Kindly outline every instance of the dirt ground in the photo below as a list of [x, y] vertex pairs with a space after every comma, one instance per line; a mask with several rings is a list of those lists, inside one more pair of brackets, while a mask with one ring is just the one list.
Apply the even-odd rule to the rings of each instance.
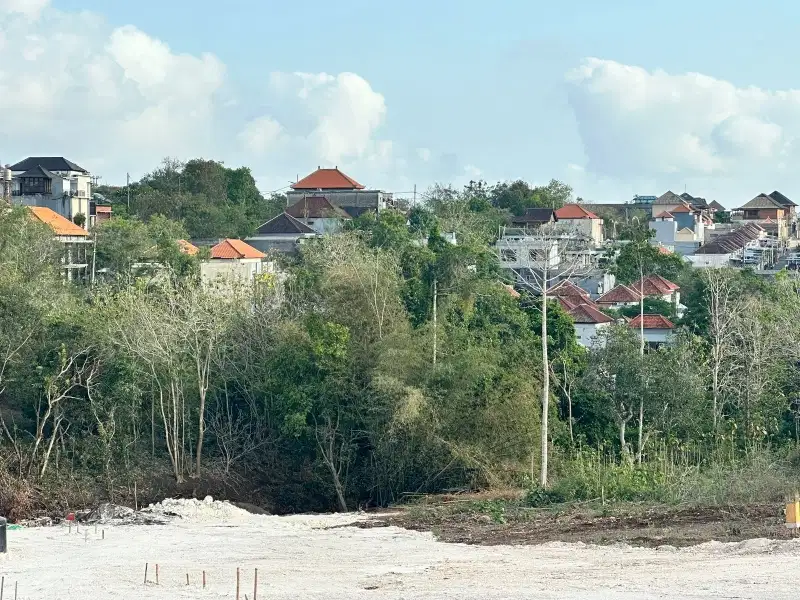
[[[283, 517], [245, 514], [229, 508], [189, 504], [182, 508], [169, 505], [169, 512], [179, 513], [170, 523], [158, 525], [65, 526], [9, 530], [9, 554], [0, 555], [0, 575], [5, 587], [5, 598], [13, 598], [16, 585], [18, 600], [84, 600], [88, 598], [159, 600], [236, 598], [236, 572], [240, 572], [240, 600], [252, 599], [257, 568], [259, 599], [476, 600], [556, 599], [563, 600], [669, 600], [687, 598], [736, 598], [784, 600], [798, 598], [794, 566], [800, 565], [800, 540], [787, 541], [759, 539], [729, 544], [714, 542], [680, 549], [665, 545], [657, 548], [555, 542], [527, 545], [554, 535], [559, 526], [543, 516], [528, 520], [527, 529], [510, 524], [516, 516], [499, 514], [497, 504], [481, 505], [491, 513], [475, 517], [480, 522], [446, 525], [448, 518], [429, 524], [431, 528], [444, 525], [442, 539], [463, 538], [473, 544], [441, 543], [428, 533], [388, 526], [388, 521], [405, 518], [399, 512], [388, 515], [302, 515]], [[603, 533], [622, 529], [611, 522], [595, 521], [590, 525], [575, 516], [560, 523], [575, 538]], [[713, 522], [742, 522], [730, 518], [682, 515], [687, 531], [693, 524], [711, 528]], [[642, 515], [635, 529], [641, 537], [660, 527], [656, 518]], [[774, 519], [774, 508], [758, 512], [760, 519]], [[483, 545], [504, 541], [515, 545]], [[367, 527], [366, 520], [383, 526]], [[495, 521], [510, 519], [505, 526]], [[776, 532], [764, 524], [766, 533]]]
[[384, 516], [360, 524], [361, 527], [395, 526], [417, 531], [432, 532], [439, 541], [483, 545], [501, 545], [540, 544], [550, 542], [579, 542], [602, 545], [620, 543], [644, 547], [674, 546], [680, 548], [711, 541], [734, 542], [757, 538], [789, 541], [794, 534], [784, 526], [783, 505], [767, 504], [742, 506], [680, 507], [621, 505], [617, 506], [576, 506], [535, 509], [519, 507], [497, 500], [443, 499], [424, 506], [414, 506], [396, 510]]

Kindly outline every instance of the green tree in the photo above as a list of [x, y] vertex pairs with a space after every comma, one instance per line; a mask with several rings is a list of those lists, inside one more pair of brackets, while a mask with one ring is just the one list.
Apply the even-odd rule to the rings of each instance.
[[642, 275], [659, 275], [671, 281], [677, 281], [687, 268], [681, 256], [675, 253], [664, 253], [658, 248], [645, 241], [627, 243], [621, 246], [611, 270], [619, 283], [628, 284], [639, 280]]

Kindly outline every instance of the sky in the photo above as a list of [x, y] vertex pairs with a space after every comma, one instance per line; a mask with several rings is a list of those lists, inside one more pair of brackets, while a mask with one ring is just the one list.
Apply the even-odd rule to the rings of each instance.
[[538, 185], [554, 178], [570, 183], [577, 195], [591, 202], [623, 202], [637, 194], [658, 196], [669, 188], [737, 207], [759, 193], [778, 189], [791, 198], [800, 199], [800, 85], [794, 27], [800, 20], [800, 3], [764, 0], [759, 5], [712, 0], [539, 2], [535, 0], [407, 0], [399, 4], [359, 0], [277, 2], [273, 0], [136, 0], [0, 0], [0, 162], [15, 162], [29, 155], [64, 155], [102, 178], [102, 183], [121, 184], [153, 170], [164, 157], [216, 159], [230, 166], [249, 166], [263, 192], [281, 189], [319, 167], [338, 167], [370, 188], [405, 193], [437, 183], [462, 185], [475, 178], [493, 182], [521, 178]]

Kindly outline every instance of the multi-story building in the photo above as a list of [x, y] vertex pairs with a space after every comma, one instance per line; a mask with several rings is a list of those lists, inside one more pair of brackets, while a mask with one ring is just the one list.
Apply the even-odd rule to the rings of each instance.
[[337, 168], [331, 169], [321, 168], [295, 183], [291, 185], [291, 190], [287, 194], [288, 204], [294, 205], [306, 198], [317, 197], [324, 197], [332, 204], [346, 211], [351, 217], [355, 218], [368, 211], [376, 212], [395, 205], [393, 194], [377, 190], [370, 190], [342, 172]]
[[12, 177], [12, 203], [21, 205], [48, 208], [70, 221], [81, 223], [83, 228], [88, 228], [92, 211], [92, 182], [90, 173], [85, 169], [62, 157], [30, 157], [9, 167]]

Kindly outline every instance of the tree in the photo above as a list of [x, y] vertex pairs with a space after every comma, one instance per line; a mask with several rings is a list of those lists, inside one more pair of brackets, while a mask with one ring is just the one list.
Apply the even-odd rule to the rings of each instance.
[[499, 183], [489, 191], [489, 199], [492, 205], [498, 208], [506, 210], [515, 215], [522, 215], [526, 209], [536, 207], [557, 209], [572, 201], [573, 190], [570, 186], [553, 178], [547, 185], [532, 187], [524, 181], [520, 180], [512, 182]]
[[673, 253], [664, 253], [658, 248], [645, 241], [627, 243], [621, 246], [619, 253], [611, 270], [619, 282], [626, 284], [639, 280], [643, 271], [645, 276], [652, 275], [659, 275], [671, 281], [676, 281], [686, 269], [686, 265], [680, 255]]
[[621, 455], [626, 461], [632, 462], [633, 458], [626, 436], [627, 425], [634, 418], [636, 409], [645, 396], [649, 381], [648, 362], [641, 360], [639, 336], [629, 328], [623, 325], [604, 329], [600, 335], [601, 340], [590, 353], [586, 373], [582, 383], [588, 396], [598, 405], [597, 413], [610, 415], [617, 427]]
[[702, 280], [705, 285], [705, 296], [708, 319], [707, 333], [709, 342], [709, 366], [711, 378], [712, 414], [712, 431], [716, 437], [719, 432], [719, 424], [725, 409], [724, 396], [730, 389], [738, 364], [733, 360], [735, 355], [736, 325], [740, 318], [744, 307], [742, 300], [742, 290], [735, 283], [736, 276], [733, 271], [722, 269], [703, 269]]
[[146, 225], [141, 221], [135, 218], [125, 219], [115, 217], [98, 225], [94, 230], [96, 249], [96, 262], [99, 269], [106, 269], [123, 284], [130, 284], [135, 275], [135, 265], [143, 260], [152, 243]]
[[581, 269], [580, 265], [570, 257], [570, 253], [586, 244], [582, 240], [565, 238], [559, 235], [552, 226], [544, 225], [536, 229], [523, 232], [523, 241], [520, 246], [512, 245], [508, 238], [501, 237], [497, 245], [500, 261], [515, 275], [516, 283], [526, 288], [539, 297], [540, 302], [541, 320], [542, 389], [541, 396], [541, 442], [539, 483], [544, 489], [548, 485], [548, 466], [550, 378], [551, 368], [548, 345], [548, 310], [549, 290], [557, 281], [568, 279]]

